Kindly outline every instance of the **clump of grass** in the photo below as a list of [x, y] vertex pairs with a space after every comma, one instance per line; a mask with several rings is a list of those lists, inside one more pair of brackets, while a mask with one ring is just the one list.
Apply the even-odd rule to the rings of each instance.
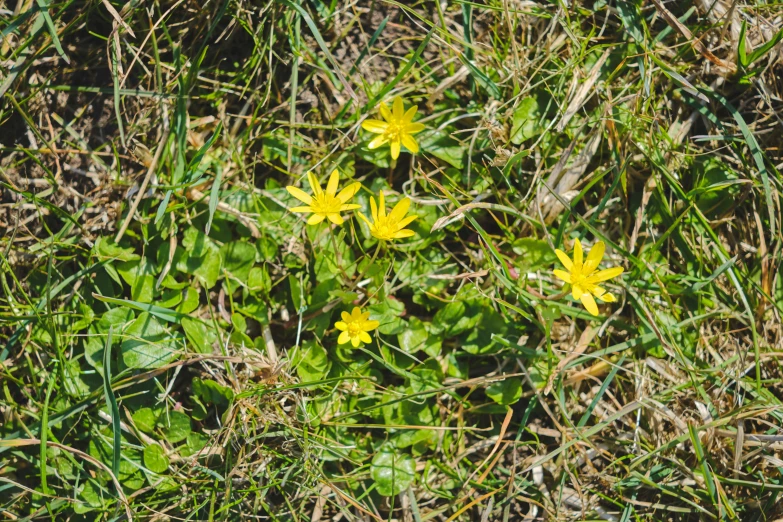
[[[16, 519], [283, 520], [770, 520], [781, 515], [781, 323], [780, 106], [780, 8], [773, 3], [632, 1], [441, 3], [242, 2], [121, 4], [23, 1], [0, 11], [3, 28], [0, 185], [0, 415], [0, 515]], [[585, 309], [573, 296], [555, 253], [577, 246], [607, 251], [600, 267], [622, 266], [622, 275], [601, 285], [618, 299]], [[311, 202], [296, 187], [326, 185], [335, 169], [352, 195], [317, 221], [288, 210]], [[387, 135], [396, 97], [418, 107], [410, 137]]]

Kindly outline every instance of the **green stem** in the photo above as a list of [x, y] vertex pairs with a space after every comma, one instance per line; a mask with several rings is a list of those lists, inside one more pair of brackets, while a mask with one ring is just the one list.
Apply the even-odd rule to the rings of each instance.
[[381, 248], [383, 241], [379, 240], [376, 245], [376, 248], [370, 260], [363, 271], [357, 276], [354, 282], [348, 291], [348, 292], [352, 292], [358, 285], [371, 266], [373, 266], [379, 252]]

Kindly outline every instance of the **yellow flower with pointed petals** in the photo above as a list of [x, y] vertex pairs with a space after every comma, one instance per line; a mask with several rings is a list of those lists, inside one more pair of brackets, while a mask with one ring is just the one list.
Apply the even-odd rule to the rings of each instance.
[[616, 298], [597, 284], [618, 276], [623, 273], [623, 267], [614, 267], [602, 270], [597, 270], [605, 251], [605, 245], [603, 241], [598, 241], [589, 252], [587, 258], [583, 260], [583, 252], [581, 242], [576, 238], [574, 248], [574, 257], [573, 262], [564, 251], [556, 249], [555, 253], [567, 271], [557, 270], [552, 271], [556, 277], [571, 285], [572, 297], [576, 300], [580, 300], [588, 312], [594, 316], [598, 315], [598, 308], [594, 297], [604, 302], [615, 302]]
[[379, 206], [376, 206], [375, 198], [371, 196], [370, 202], [373, 221], [372, 222], [360, 212], [358, 212], [359, 217], [366, 222], [370, 229], [372, 236], [383, 241], [389, 241], [413, 236], [415, 233], [411, 230], [403, 228], [419, 217], [415, 215], [405, 217], [410, 206], [410, 200], [406, 197], [400, 200], [387, 216], [384, 197], [382, 190], [379, 192]]
[[313, 197], [295, 186], [286, 186], [287, 191], [294, 197], [307, 205], [295, 207], [288, 209], [292, 212], [314, 214], [306, 221], [310, 225], [317, 224], [326, 219], [337, 225], [341, 225], [344, 221], [339, 212], [357, 209], [360, 205], [347, 203], [358, 192], [361, 186], [359, 182], [352, 183], [338, 194], [337, 192], [339, 177], [339, 173], [336, 168], [331, 174], [325, 192], [312, 172], [308, 172], [308, 180], [313, 192]]
[[342, 321], [337, 321], [334, 326], [341, 332], [338, 338], [338, 344], [345, 344], [350, 341], [354, 348], [358, 347], [360, 343], [364, 343], [369, 344], [372, 340], [368, 333], [378, 327], [381, 324], [375, 320], [369, 320], [370, 312], [362, 312], [359, 307], [354, 307], [351, 313], [343, 312], [341, 315]]
[[379, 108], [381, 115], [385, 121], [374, 119], [366, 119], [361, 126], [367, 131], [379, 135], [369, 143], [368, 148], [373, 150], [389, 142], [390, 146], [392, 159], [396, 160], [399, 156], [402, 144], [410, 153], [415, 154], [419, 152], [419, 145], [412, 135], [426, 129], [424, 124], [412, 122], [418, 109], [415, 104], [405, 112], [403, 99], [398, 96], [394, 98], [391, 112], [385, 103], [381, 103]]

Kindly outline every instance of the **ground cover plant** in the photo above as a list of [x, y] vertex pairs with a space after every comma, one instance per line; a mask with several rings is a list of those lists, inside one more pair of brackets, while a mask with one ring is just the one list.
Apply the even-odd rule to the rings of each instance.
[[782, 5], [766, 0], [502, 0], [438, 2], [283, 0], [131, 1], [19, 0], [0, 4], [0, 387], [0, 519], [7, 520], [544, 521], [776, 520], [783, 516], [781, 282]]

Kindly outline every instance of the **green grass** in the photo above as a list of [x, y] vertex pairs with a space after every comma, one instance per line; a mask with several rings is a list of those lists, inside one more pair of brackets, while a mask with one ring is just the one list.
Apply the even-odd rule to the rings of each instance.
[[[444, 521], [586, 520], [639, 521], [706, 520], [767, 521], [783, 516], [781, 323], [780, 98], [780, 5], [772, 2], [680, 2], [640, 1], [334, 2], [307, 0], [141, 3], [24, 0], [1, 7], [0, 142], [0, 520], [355, 520]], [[367, 216], [381, 189], [391, 205], [409, 196], [415, 236], [380, 245], [352, 210], [342, 226], [306, 224], [286, 186], [306, 189], [308, 171], [325, 183], [333, 168], [341, 171], [340, 187], [362, 183], [353, 200]], [[571, 252], [577, 238], [589, 249], [602, 240], [607, 248], [601, 267], [623, 266], [622, 276], [604, 284], [617, 298], [593, 318], [551, 272], [562, 267], [553, 249]], [[369, 151], [370, 134], [360, 124], [397, 96], [418, 107], [420, 153], [391, 159], [388, 145]], [[358, 305], [381, 324], [363, 346], [338, 345], [335, 321]]]

